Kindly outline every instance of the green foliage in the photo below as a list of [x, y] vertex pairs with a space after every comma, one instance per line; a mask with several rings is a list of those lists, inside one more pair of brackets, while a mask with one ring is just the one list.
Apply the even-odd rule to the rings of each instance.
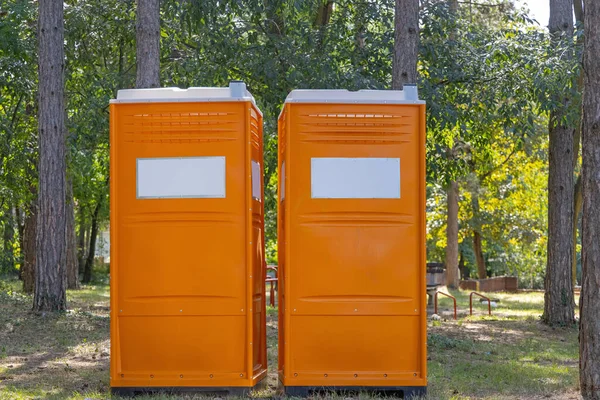
[[463, 10], [454, 19], [449, 13], [446, 3], [426, 3], [422, 17], [421, 47], [420, 52], [421, 93], [428, 103], [428, 168], [429, 180], [445, 185], [468, 175], [475, 168], [489, 168], [493, 163], [493, 155], [490, 149], [493, 142], [504, 136], [512, 136], [511, 142], [520, 146], [526, 138], [537, 134], [536, 117], [560, 106], [550, 94], [572, 91], [572, 79], [578, 68], [577, 63], [564, 59], [564, 53], [573, 51], [572, 43], [566, 40], [551, 44], [549, 35], [532, 24], [526, 16], [512, 10], [495, 17], [495, 25], [476, 23]]
[[[459, 223], [463, 227], [459, 239], [462, 243], [460, 249], [471, 272], [471, 278], [476, 275], [475, 255], [472, 250], [471, 235], [475, 225], [481, 230], [483, 241], [483, 247], [488, 269], [488, 275], [518, 275], [521, 287], [542, 288], [546, 257], [547, 199], [547, 138], [540, 133], [515, 152], [504, 142], [494, 143], [490, 150], [497, 165], [482, 184], [476, 173], [472, 173], [465, 178], [466, 190], [460, 200]], [[433, 260], [443, 260], [445, 244], [445, 194], [441, 186], [432, 184], [428, 189], [428, 257]], [[473, 192], [477, 192], [481, 210], [475, 216], [471, 203]], [[542, 129], [545, 118], [538, 123]]]
[[[516, 273], [534, 287], [540, 283], [545, 252], [545, 140], [546, 114], [563, 106], [557, 93], [565, 93], [572, 97], [571, 109], [577, 110], [579, 100], [574, 83], [579, 67], [572, 55], [579, 54], [572, 37], [552, 39], [509, 1], [493, 1], [450, 12], [447, 2], [428, 0], [421, 3], [421, 40], [419, 54], [419, 90], [427, 103], [428, 229], [428, 258], [434, 262], [443, 259], [445, 219], [444, 186], [457, 179], [465, 190], [460, 203], [461, 250], [469, 268], [475, 263], [469, 238], [474, 230], [481, 231], [490, 274]], [[244, 79], [264, 114], [266, 248], [268, 263], [276, 263], [277, 117], [287, 93], [294, 88], [384, 89], [390, 87], [394, 33], [394, 0], [335, 1], [329, 17], [322, 19], [324, 0], [261, 0], [189, 1], [161, 3], [161, 79], [164, 86], [225, 86], [232, 79]], [[69, 176], [72, 180], [79, 225], [85, 227], [98, 206], [100, 221], [108, 221], [108, 168], [109, 162], [108, 103], [118, 89], [133, 87], [135, 80], [135, 0], [79, 1], [68, 0], [65, 4], [66, 71], [69, 161]], [[15, 207], [27, 213], [36, 190], [36, 2], [21, 0], [5, 0], [0, 7], [0, 215]], [[478, 211], [470, 205], [474, 195], [480, 200]], [[576, 118], [577, 112], [571, 111], [564, 118]]]
[[30, 1], [15, 1], [8, 4], [8, 8], [1, 8], [4, 15], [0, 19], [0, 205], [0, 212], [6, 211], [7, 205], [20, 206], [31, 197], [30, 187], [35, 184], [35, 166], [37, 158], [37, 127], [35, 119], [36, 109], [35, 93], [37, 81], [36, 71], [35, 36], [33, 29], [36, 25], [35, 7]]
[[109, 124], [108, 104], [110, 99], [114, 98], [118, 89], [131, 86], [135, 80], [135, 5], [133, 1], [112, 0], [99, 3], [73, 2], [65, 9], [66, 29], [67, 87], [68, 105], [69, 174], [73, 183], [73, 191], [79, 210], [80, 223], [88, 224], [97, 205], [100, 205], [99, 217], [102, 222], [108, 220]]
[[456, 180], [465, 191], [460, 200], [460, 251], [472, 277], [476, 275], [475, 255], [472, 246], [472, 235], [476, 231], [482, 235], [484, 255], [489, 275], [518, 275], [522, 286], [538, 287], [542, 284], [546, 254], [547, 200], [546, 195], [547, 165], [547, 145], [545, 141], [548, 113], [563, 107], [554, 94], [563, 92], [572, 98], [566, 118], [576, 118], [579, 99], [573, 84], [579, 65], [566, 55], [575, 53], [573, 38], [562, 37], [554, 40], [519, 11], [507, 6], [503, 12], [483, 17], [479, 12], [474, 17], [464, 8], [455, 15], [451, 15], [445, 3], [426, 3], [422, 16], [421, 47], [420, 51], [421, 95], [427, 100], [428, 110], [427, 157], [428, 179], [428, 258], [432, 261], [444, 260], [446, 212], [444, 187]]
[[36, 25], [36, 7], [29, 1], [16, 0], [6, 4], [0, 3], [0, 220], [0, 230], [4, 233], [0, 237], [2, 241], [2, 252], [0, 256], [0, 273], [14, 272], [15, 260], [19, 263], [20, 253], [17, 244], [18, 222], [15, 218], [13, 210], [18, 209], [27, 212], [32, 198], [36, 181], [37, 144], [36, 103], [35, 93], [37, 81], [36, 71], [35, 36], [33, 29]]
[[162, 78], [166, 86], [223, 86], [233, 79], [244, 80], [255, 97], [264, 115], [265, 214], [268, 262], [276, 262], [277, 120], [282, 104], [289, 91], [296, 88], [347, 88], [353, 90], [364, 88], [386, 88], [391, 80], [391, 50], [393, 38], [393, 1], [359, 3], [347, 0], [337, 1], [329, 23], [323, 26], [315, 25], [315, 17], [322, 0], [311, 0], [302, 2], [249, 0], [238, 2], [200, 1], [169, 3], [163, 8], [163, 32], [161, 44], [163, 53]]

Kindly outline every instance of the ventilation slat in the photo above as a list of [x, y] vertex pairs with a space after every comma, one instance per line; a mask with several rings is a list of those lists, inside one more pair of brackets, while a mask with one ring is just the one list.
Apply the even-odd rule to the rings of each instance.
[[127, 114], [122, 117], [124, 140], [130, 143], [204, 143], [237, 140], [233, 134], [238, 133], [239, 123], [239, 113], [216, 111], [212, 112], [162, 112]]

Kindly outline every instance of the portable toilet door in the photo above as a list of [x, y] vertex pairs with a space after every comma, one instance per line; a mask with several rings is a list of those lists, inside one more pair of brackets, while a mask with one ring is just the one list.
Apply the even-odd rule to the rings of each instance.
[[228, 88], [170, 88], [121, 90], [110, 105], [111, 285], [111, 386], [114, 392], [126, 394], [163, 388], [244, 393], [265, 378], [267, 370], [265, 329], [263, 171], [262, 115], [242, 82], [232, 82]]
[[414, 86], [405, 85], [404, 91], [294, 90], [288, 95], [279, 119], [279, 165], [280, 187], [278, 224], [279, 290], [279, 378], [286, 394], [303, 396], [324, 388], [402, 392], [406, 398], [426, 391], [425, 176], [425, 103], [419, 100]]

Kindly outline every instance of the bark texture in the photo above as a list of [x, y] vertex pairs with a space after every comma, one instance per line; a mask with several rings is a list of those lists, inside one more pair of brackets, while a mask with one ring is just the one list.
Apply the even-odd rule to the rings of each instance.
[[581, 213], [583, 198], [582, 190], [581, 173], [577, 179], [575, 184], [574, 193], [574, 202], [573, 223], [572, 252], [573, 250], [572, 259], [572, 282], [574, 288], [577, 282], [577, 237], [579, 222], [579, 217]]
[[579, 335], [580, 349], [580, 387], [583, 398], [587, 400], [600, 400], [600, 239], [600, 72], [600, 0], [590, 0], [585, 2], [585, 19], [584, 58], [583, 62], [584, 74], [583, 121], [583, 179], [582, 269], [582, 286], [580, 302], [580, 314], [581, 318]]
[[[577, 238], [579, 226], [579, 218], [581, 213], [582, 203], [582, 193], [581, 172], [576, 181], [574, 189], [574, 200], [572, 248], [572, 283], [574, 288], [577, 283]], [[573, 167], [575, 171], [579, 163], [579, 155], [582, 131], [582, 117], [578, 122], [575, 130], [573, 144]], [[582, 0], [574, 0], [573, 4], [576, 23], [579, 25], [583, 25], [583, 5]], [[584, 72], [582, 67], [577, 78], [577, 89], [579, 93], [583, 93], [583, 88]], [[583, 35], [577, 36], [577, 43], [583, 45]], [[580, 59], [581, 64], [584, 61]]]
[[459, 287], [459, 275], [458, 260], [459, 256], [458, 239], [458, 186], [457, 182], [451, 182], [447, 190], [447, 205], [448, 209], [447, 218], [447, 237], [446, 258], [445, 262], [447, 275], [447, 286], [454, 289]]
[[24, 258], [22, 272], [23, 289], [25, 293], [33, 294], [35, 283], [36, 245], [37, 208], [34, 202], [25, 218], [24, 227], [24, 235], [23, 246]]
[[63, 2], [59, 0], [45, 0], [39, 2], [38, 38], [39, 42], [38, 54], [39, 90], [39, 113], [38, 124], [39, 158], [38, 207], [35, 286], [33, 310], [38, 311], [66, 310], [66, 286], [67, 282], [66, 265], [66, 142], [64, 87], [64, 31]]
[[[550, 325], [566, 325], [574, 323], [574, 298], [572, 288], [572, 259], [573, 255], [572, 242], [573, 230], [574, 186], [573, 152], [574, 146], [574, 127], [565, 125], [563, 120], [571, 99], [558, 95], [561, 108], [550, 115], [549, 130], [548, 229], [548, 255], [545, 282], [545, 299], [543, 320]], [[550, 14], [549, 29], [554, 36], [554, 40], [565, 40], [561, 38], [572, 38], [573, 32], [573, 0], [550, 0]]]
[[159, 76], [160, 70], [160, 0], [137, 0], [136, 25], [136, 62], [137, 66], [136, 85], [137, 88], [152, 88], [160, 86], [160, 80]]
[[79, 289], [79, 282], [77, 248], [77, 242], [75, 229], [74, 206], [74, 202], [72, 188], [72, 184], [69, 179], [67, 190], [67, 289]]
[[395, 5], [395, 21], [394, 52], [392, 78], [392, 89], [397, 90], [401, 90], [404, 84], [417, 84], [417, 63], [419, 36], [419, 0], [396, 0]]
[[479, 279], [483, 279], [487, 278], [487, 271], [482, 247], [481, 226], [480, 221], [479, 223], [480, 208], [477, 189], [472, 192], [472, 199], [473, 217], [475, 225], [473, 229], [473, 247], [477, 266], [478, 276]]

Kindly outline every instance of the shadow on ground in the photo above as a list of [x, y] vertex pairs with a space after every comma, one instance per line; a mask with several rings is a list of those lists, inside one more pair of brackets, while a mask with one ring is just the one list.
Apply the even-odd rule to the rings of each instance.
[[[446, 310], [441, 321], [430, 321], [428, 331], [428, 356], [429, 399], [553, 399], [557, 400], [578, 399], [577, 386], [578, 366], [577, 331], [575, 327], [551, 329], [538, 322], [544, 299], [537, 294], [499, 294], [500, 301], [492, 317], [485, 316], [480, 307], [476, 316], [469, 317], [462, 314], [458, 321], [453, 321]], [[0, 399], [102, 399], [109, 398], [109, 298], [107, 285], [87, 286], [79, 291], [68, 292], [70, 309], [67, 313], [39, 315], [31, 312], [32, 297], [21, 294], [18, 281], [0, 280]], [[255, 398], [273, 398], [277, 384], [277, 309], [268, 307], [267, 335], [269, 372], [267, 389], [254, 393]], [[325, 399], [368, 399], [374, 397], [368, 394], [331, 394], [316, 396]], [[162, 394], [153, 396], [142, 396], [137, 399], [174, 399], [182, 397]], [[460, 305], [468, 304], [468, 293], [456, 292]], [[191, 395], [184, 398], [207, 398], [199, 395]], [[440, 303], [447, 308], [450, 303]]]

